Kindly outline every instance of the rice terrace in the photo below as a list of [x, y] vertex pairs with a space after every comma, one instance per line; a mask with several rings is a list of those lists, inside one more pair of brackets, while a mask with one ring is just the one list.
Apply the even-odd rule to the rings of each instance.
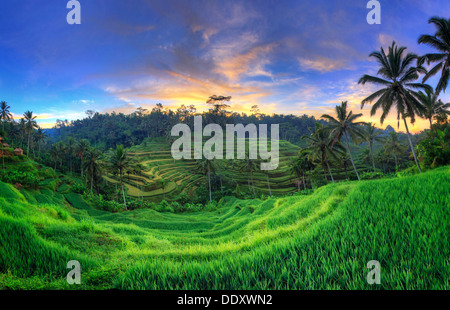
[[[267, 304], [266, 291], [331, 290], [450, 290], [450, 96], [446, 92], [450, 75], [450, 18], [439, 13], [450, 11], [450, 4], [438, 0], [419, 5], [414, 13], [395, 2], [369, 1], [372, 7], [347, 1], [284, 1], [280, 3], [243, 1], [138, 1], [140, 10], [112, 0], [109, 5], [70, 0], [67, 21], [52, 4], [30, 6], [47, 18], [42, 22], [51, 32], [40, 33], [42, 24], [23, 25], [20, 18], [35, 18], [18, 4], [0, 3], [0, 16], [7, 11], [6, 23], [13, 26], [0, 31], [0, 254], [0, 291], [46, 290], [261, 291], [261, 296], [244, 296]], [[179, 304], [198, 302], [181, 295]], [[198, 304], [211, 305], [208, 297], [199, 297]], [[404, 24], [403, 28], [394, 22], [394, 15]], [[317, 10], [324, 16], [314, 20]]]

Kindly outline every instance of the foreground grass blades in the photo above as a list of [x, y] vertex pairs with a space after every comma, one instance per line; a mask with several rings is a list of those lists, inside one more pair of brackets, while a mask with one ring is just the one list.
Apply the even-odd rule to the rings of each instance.
[[[63, 201], [61, 194], [48, 191], [39, 194], [40, 201], [29, 199], [30, 193], [21, 193], [6, 184], [0, 183], [0, 288], [37, 288], [92, 289], [116, 288], [127, 289], [450, 289], [449, 259], [450, 167], [444, 167], [421, 175], [392, 179], [331, 184], [319, 189], [313, 194], [266, 200], [240, 200], [229, 197], [223, 198], [216, 210], [182, 214], [160, 213], [153, 210], [138, 210], [114, 214], [93, 209], [75, 194], [66, 194]], [[65, 265], [72, 259], [78, 259], [82, 266], [82, 285], [70, 287], [65, 280]], [[378, 260], [381, 264], [381, 285], [371, 287], [366, 280], [367, 270], [366, 265], [369, 260]], [[62, 202], [58, 204], [43, 204], [38, 201]]]

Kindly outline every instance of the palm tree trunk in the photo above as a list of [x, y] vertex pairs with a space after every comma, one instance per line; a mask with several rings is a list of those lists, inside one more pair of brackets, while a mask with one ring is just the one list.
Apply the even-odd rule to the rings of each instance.
[[208, 178], [209, 190], [210, 198], [210, 202], [212, 201], [211, 186], [210, 175], [210, 171], [208, 168]]
[[373, 169], [373, 171], [376, 172], [375, 169], [374, 155], [373, 150], [373, 145], [371, 142], [370, 147], [371, 154]]
[[126, 210], [127, 210], [127, 206], [126, 199], [124, 191], [123, 182], [123, 177], [121, 173], [120, 175], [121, 187], [123, 198], [125, 209]]
[[346, 139], [347, 148], [349, 152], [350, 158], [358, 180], [360, 180], [360, 178], [357, 170], [353, 160], [352, 154], [350, 149], [348, 135], [347, 131], [345, 131]]
[[414, 159], [420, 173], [422, 173], [422, 171], [418, 162], [414, 149], [410, 135], [410, 133], [407, 125], [406, 118], [403, 118], [407, 133], [408, 138]]
[[123, 184], [121, 184], [122, 193], [124, 202], [125, 210], [127, 210], [126, 198], [125, 196]]
[[81, 162], [81, 178], [83, 178], [83, 155], [80, 156]]
[[253, 192], [253, 196], [256, 197], [254, 183], [253, 176], [253, 172], [252, 170], [251, 175], [252, 186]]
[[311, 189], [313, 189], [312, 174], [311, 169], [309, 169], [309, 173], [310, 183]]
[[29, 155], [29, 148], [30, 144], [31, 130], [28, 134], [28, 139], [27, 154], [27, 158]]
[[394, 155], [396, 170], [397, 170], [398, 163], [397, 158], [395, 151], [394, 152], [393, 151]]
[[306, 189], [306, 184], [303, 170], [302, 173], [302, 180], [305, 191]]
[[327, 167], [329, 171], [332, 182], [335, 183], [331, 170], [331, 168], [330, 167], [327, 159], [325, 159], [326, 161]]
[[272, 196], [271, 190], [269, 177], [268, 172], [266, 175], [269, 192], [269, 195]]

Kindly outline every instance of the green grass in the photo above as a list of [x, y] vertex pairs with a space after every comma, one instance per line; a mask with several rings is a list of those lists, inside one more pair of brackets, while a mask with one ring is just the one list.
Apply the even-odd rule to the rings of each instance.
[[[450, 231], [450, 167], [444, 167], [423, 174], [398, 178], [356, 182], [342, 182], [321, 187], [312, 194], [280, 198], [244, 200], [224, 196], [217, 208], [198, 212], [175, 214], [142, 209], [121, 213], [110, 213], [93, 209], [78, 194], [47, 191], [18, 191], [9, 185], [0, 182], [0, 288], [53, 289], [100, 289], [109, 288], [132, 289], [388, 289], [449, 289], [450, 269], [449, 263], [450, 247], [448, 239]], [[66, 263], [74, 259], [80, 260], [83, 270], [81, 286], [69, 286], [65, 281]], [[370, 259], [381, 262], [381, 286], [371, 286], [366, 283], [367, 263]], [[30, 199], [42, 194], [45, 199]]]

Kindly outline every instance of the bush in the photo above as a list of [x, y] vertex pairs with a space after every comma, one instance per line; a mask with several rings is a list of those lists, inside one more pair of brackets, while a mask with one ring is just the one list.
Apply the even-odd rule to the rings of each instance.
[[15, 170], [2, 170], [0, 173], [0, 180], [6, 183], [15, 184], [20, 184], [26, 187], [35, 188], [37, 188], [39, 181], [35, 173], [31, 172]]
[[44, 179], [48, 179], [57, 177], [55, 171], [51, 168], [46, 168], [38, 171], [38, 174], [39, 178]]
[[174, 210], [172, 206], [165, 200], [163, 200], [160, 204], [156, 206], [155, 210], [159, 212], [169, 212], [174, 213]]
[[125, 210], [125, 206], [122, 204], [115, 201], [105, 200], [102, 195], [97, 195], [86, 191], [83, 197], [89, 204], [101, 210], [113, 212], [121, 212]]
[[361, 174], [360, 172], [360, 177], [362, 180], [366, 180], [379, 179], [385, 176], [384, 175], [384, 174], [380, 172], [362, 172]]
[[434, 168], [450, 164], [450, 135], [449, 124], [445, 129], [441, 130], [436, 128], [433, 130], [428, 132], [428, 137], [421, 141], [419, 143], [417, 147], [419, 160], [422, 162], [425, 167], [430, 168]]
[[413, 166], [397, 173], [397, 177], [400, 177], [411, 176], [419, 173], [417, 166]]
[[87, 188], [86, 187], [83, 183], [79, 182], [75, 182], [73, 186], [72, 187], [72, 191], [73, 193], [82, 194], [85, 192], [87, 192]]

